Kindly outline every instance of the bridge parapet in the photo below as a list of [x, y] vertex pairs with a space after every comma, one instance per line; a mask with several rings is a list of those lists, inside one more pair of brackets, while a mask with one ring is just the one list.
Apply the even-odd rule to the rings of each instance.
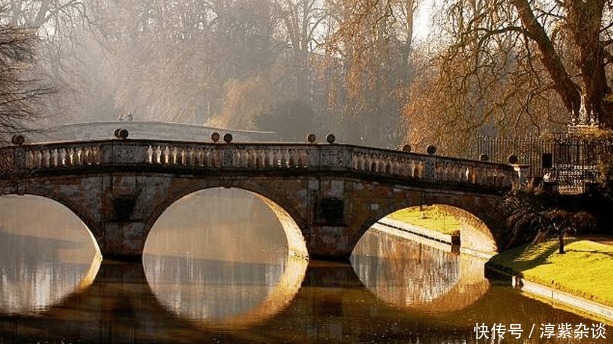
[[511, 188], [518, 178], [512, 167], [507, 165], [373, 148], [336, 144], [329, 145], [270, 143], [208, 143], [144, 140], [102, 140], [16, 146], [0, 148], [0, 176], [32, 175], [38, 172], [87, 170], [105, 167], [139, 166], [172, 172], [186, 170], [245, 171], [262, 172], [276, 170], [296, 171], [305, 170], [312, 171], [357, 173], [364, 176], [417, 180], [428, 182], [504, 189]]

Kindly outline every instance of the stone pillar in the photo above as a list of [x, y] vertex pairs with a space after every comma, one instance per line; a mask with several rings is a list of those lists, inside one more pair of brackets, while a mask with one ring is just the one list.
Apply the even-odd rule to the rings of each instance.
[[527, 187], [529, 181], [528, 180], [530, 165], [524, 164], [513, 164], [510, 166], [512, 166], [517, 175], [518, 179], [517, 178], [518, 184], [513, 186], [515, 187], [523, 188]]
[[101, 252], [104, 258], [114, 258], [131, 261], [142, 261], [142, 256], [144, 248], [146, 236], [146, 224], [140, 221], [128, 222], [110, 221], [105, 223], [104, 228], [104, 233], [100, 247]]

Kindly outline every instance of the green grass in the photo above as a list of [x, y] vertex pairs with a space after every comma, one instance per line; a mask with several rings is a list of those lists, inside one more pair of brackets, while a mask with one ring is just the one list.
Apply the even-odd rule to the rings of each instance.
[[413, 225], [418, 226], [446, 234], [452, 234], [461, 229], [461, 225], [458, 219], [451, 215], [446, 213], [441, 209], [436, 206], [426, 206], [422, 211], [417, 207], [400, 210], [389, 215], [389, 217], [395, 220], [406, 222]]
[[595, 301], [613, 307], [613, 246], [607, 245], [585, 240], [576, 240], [566, 239], [566, 254], [558, 254], [558, 243], [556, 239], [539, 244], [519, 247], [502, 253], [492, 258], [489, 262], [509, 273], [521, 275], [524, 279], [557, 289], [586, 299]]

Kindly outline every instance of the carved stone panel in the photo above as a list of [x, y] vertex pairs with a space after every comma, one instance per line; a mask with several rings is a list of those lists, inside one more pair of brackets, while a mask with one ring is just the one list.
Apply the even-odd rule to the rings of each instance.
[[334, 151], [322, 150], [320, 153], [320, 157], [321, 165], [324, 166], [343, 166], [343, 155], [341, 151], [335, 150]]

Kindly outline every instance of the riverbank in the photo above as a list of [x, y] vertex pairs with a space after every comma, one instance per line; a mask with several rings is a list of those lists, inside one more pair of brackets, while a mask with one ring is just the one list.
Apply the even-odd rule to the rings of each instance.
[[495, 256], [486, 263], [486, 272], [489, 276], [498, 275], [506, 276], [509, 281], [524, 292], [560, 308], [571, 309], [613, 325], [613, 289], [610, 284], [613, 279], [613, 246], [587, 240], [567, 239], [566, 254], [558, 254], [558, 240], [553, 240], [534, 245], [526, 245], [503, 252]]
[[[556, 307], [573, 311], [604, 322], [613, 326], [613, 288], [610, 287], [613, 280], [613, 249], [610, 238], [600, 239], [600, 243], [589, 240], [567, 239], [566, 254], [558, 254], [558, 241], [554, 240], [535, 245], [519, 247], [488, 258], [485, 269], [486, 276], [491, 279], [506, 281], [531, 296]], [[375, 228], [382, 231], [449, 251], [454, 251], [449, 229], [443, 230], [430, 230], [411, 222], [415, 221], [417, 211], [411, 209], [400, 216], [396, 216], [379, 221]], [[460, 252], [475, 256], [473, 252], [460, 248]]]

